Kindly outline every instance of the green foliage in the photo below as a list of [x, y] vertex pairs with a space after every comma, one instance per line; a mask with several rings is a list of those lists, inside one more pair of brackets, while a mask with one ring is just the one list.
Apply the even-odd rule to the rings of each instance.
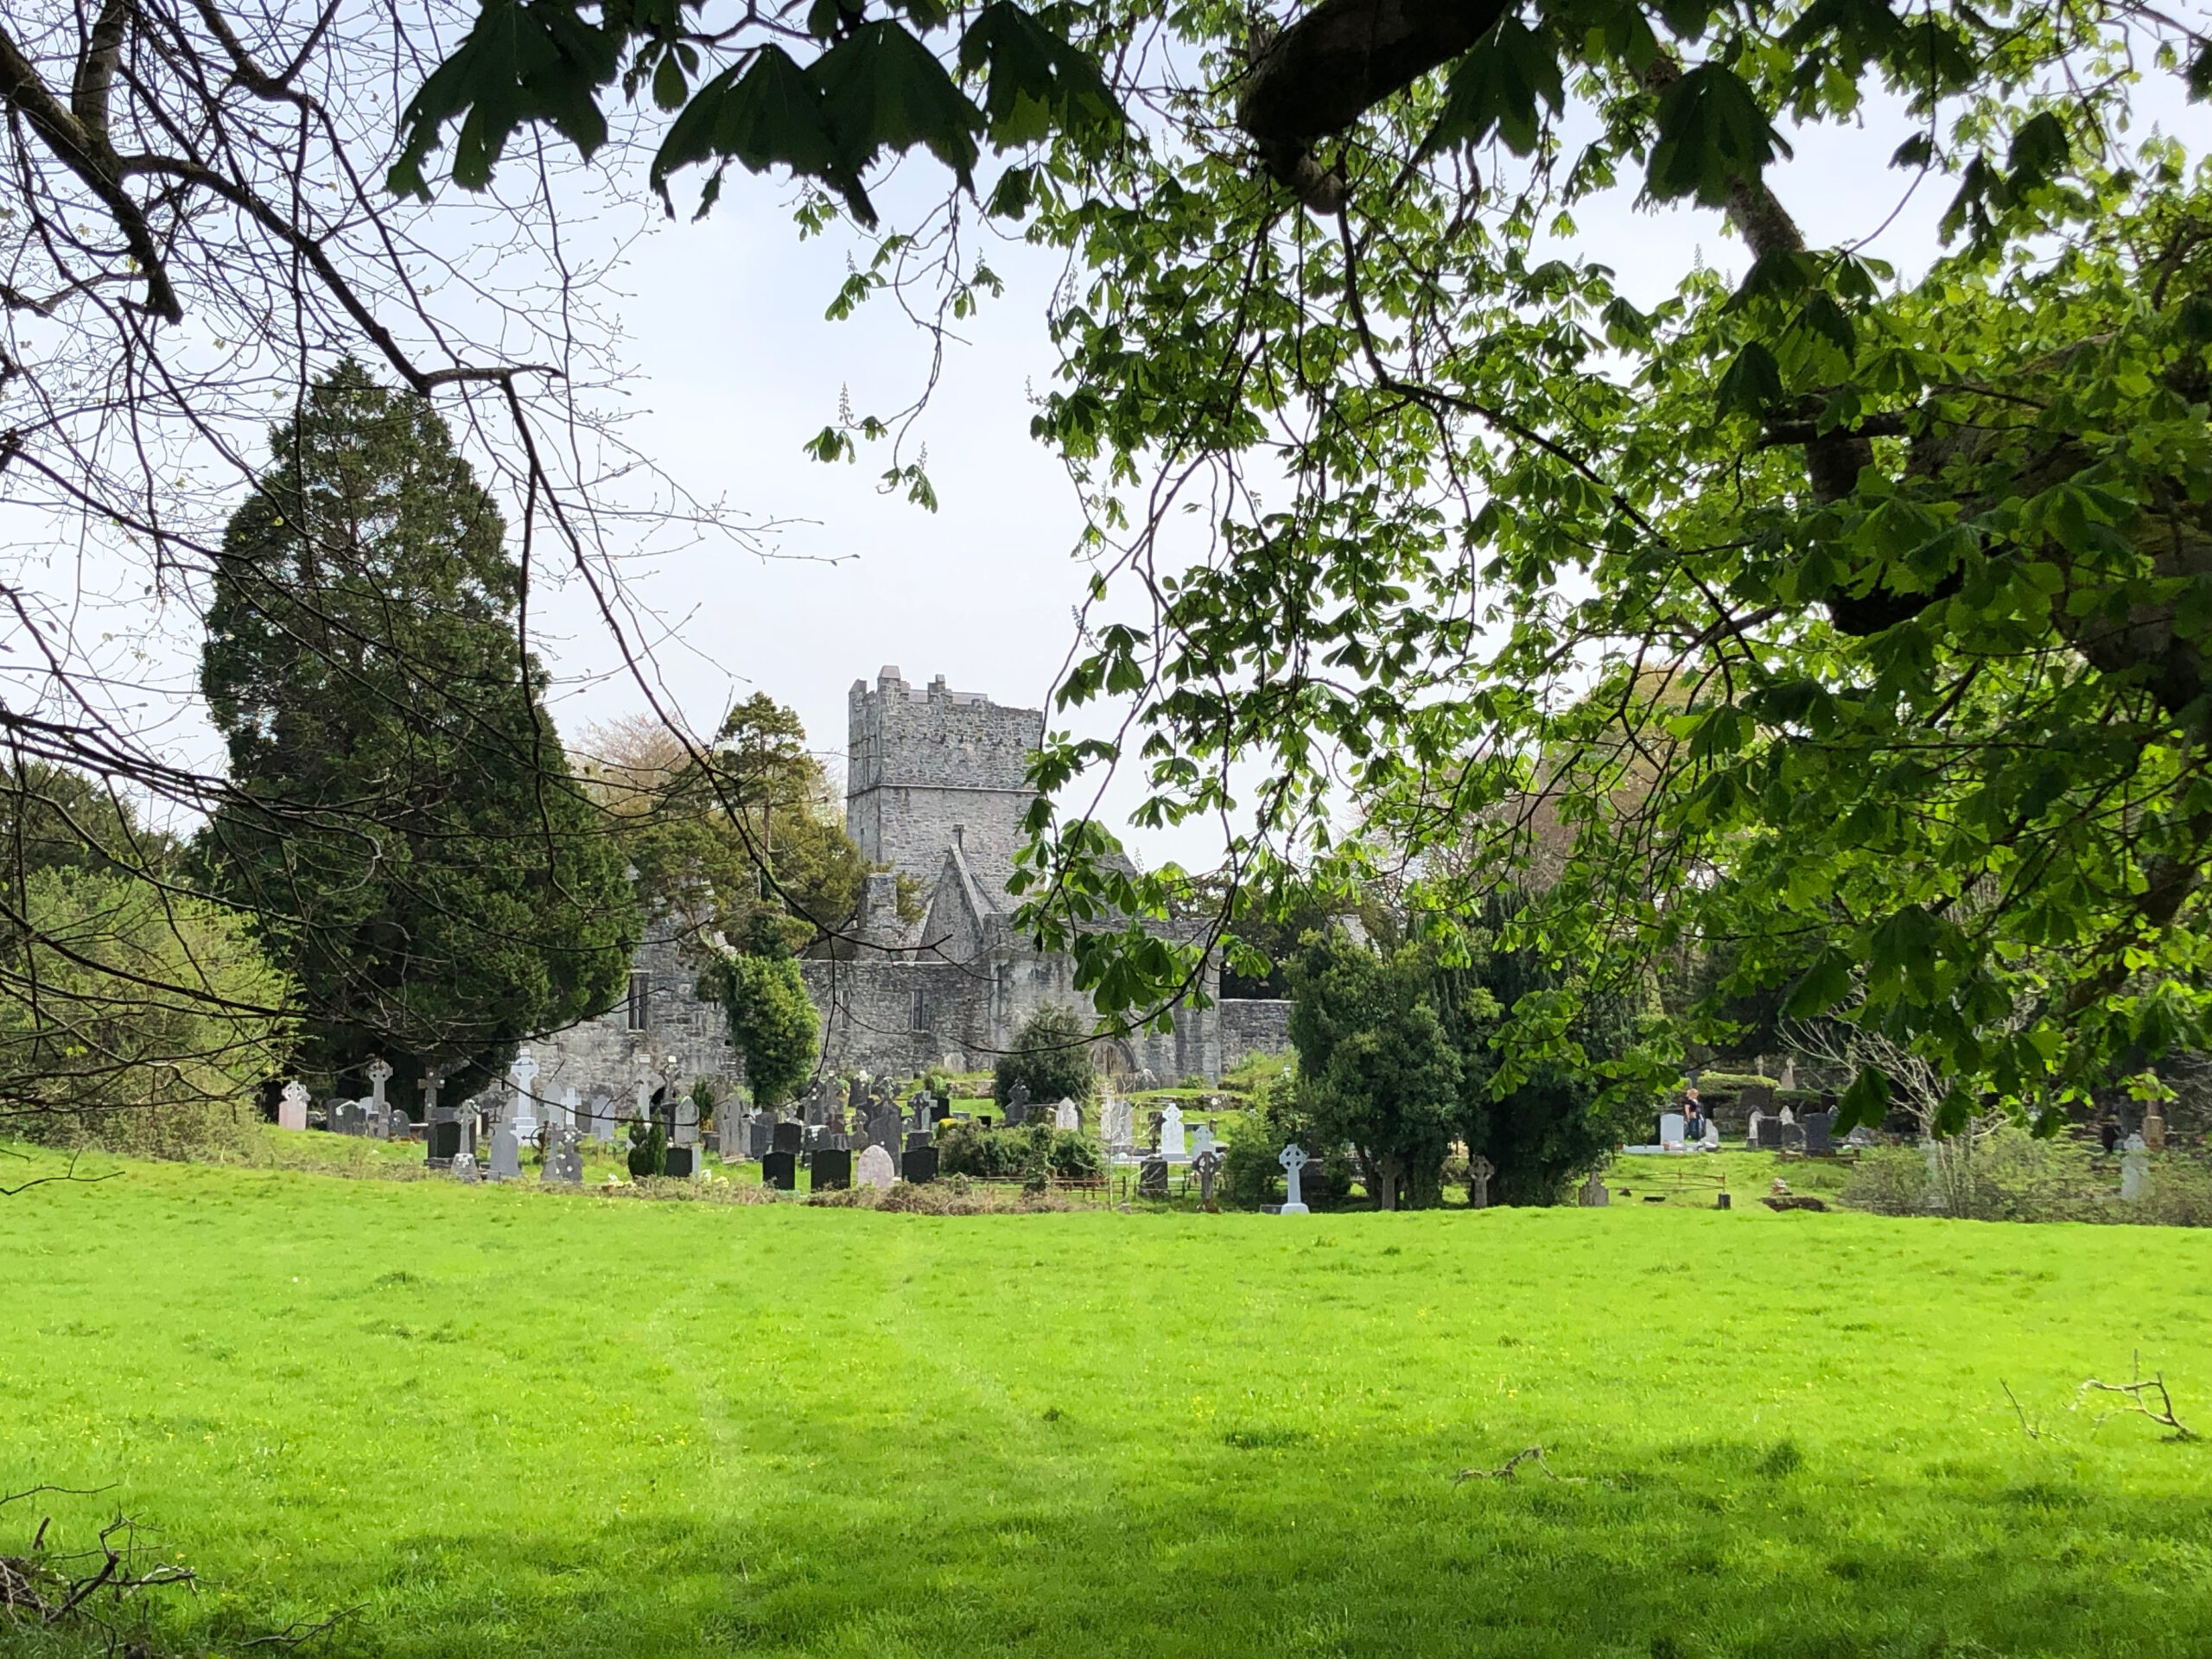
[[2095, 1169], [2089, 1148], [2069, 1138], [2037, 1138], [2012, 1127], [1987, 1135], [1947, 1137], [1930, 1154], [1919, 1147], [1882, 1148], [1861, 1155], [1841, 1198], [1853, 1207], [1890, 1216], [1943, 1216], [1982, 1221], [2061, 1222], [2212, 1226], [2212, 1169], [2202, 1160], [2176, 1150], [2151, 1157], [2144, 1197], [2130, 1202], [2119, 1198], [2120, 1177], [2115, 1159]]
[[657, 1119], [652, 1121], [634, 1120], [628, 1126], [629, 1149], [626, 1157], [626, 1165], [631, 1176], [641, 1179], [662, 1176], [665, 1173], [667, 1144], [665, 1126]]
[[756, 1106], [769, 1109], [792, 1097], [812, 1074], [818, 1052], [820, 1017], [808, 994], [798, 962], [788, 955], [732, 952], [710, 963], [702, 977], [701, 991], [721, 1005], [732, 1039], [744, 1059], [747, 1082]]
[[643, 897], [665, 909], [695, 947], [717, 932], [742, 940], [753, 931], [757, 914], [772, 918], [784, 942], [795, 950], [817, 942], [854, 916], [868, 868], [842, 827], [842, 808], [795, 713], [758, 693], [730, 708], [713, 742], [695, 753], [658, 726], [604, 731], [625, 753], [598, 758], [585, 772], [586, 786], [611, 817]]
[[8, 1133], [52, 1144], [97, 1143], [115, 1151], [172, 1157], [239, 1144], [259, 1085], [283, 1068], [292, 1039], [291, 986], [269, 963], [237, 915], [124, 873], [47, 865], [22, 880], [22, 925], [0, 949], [0, 1124]]
[[297, 416], [271, 434], [272, 462], [227, 524], [207, 616], [200, 682], [228, 749], [233, 793], [207, 823], [197, 850], [218, 889], [260, 916], [266, 948], [301, 988], [303, 1069], [350, 1092], [365, 1092], [364, 1066], [379, 1054], [394, 1065], [397, 1100], [434, 1065], [446, 1067], [448, 1098], [465, 1094], [504, 1067], [519, 1040], [611, 1007], [625, 986], [640, 919], [603, 816], [579, 791], [541, 700], [544, 671], [516, 648], [522, 573], [504, 548], [505, 523], [426, 400], [383, 388], [350, 361], [313, 384]]
[[938, 1128], [936, 1141], [941, 1173], [981, 1179], [1040, 1181], [1048, 1177], [1062, 1179], [1088, 1179], [1096, 1177], [1103, 1162], [1096, 1145], [1081, 1133], [1056, 1130], [1049, 1122], [1030, 1122], [1016, 1127], [984, 1129], [973, 1122], [950, 1120]]
[[1016, 1033], [1011, 1051], [999, 1058], [994, 1071], [994, 1098], [1001, 1103], [1007, 1101], [1017, 1081], [1026, 1086], [1032, 1103], [1046, 1104], [1065, 1098], [1087, 1105], [1096, 1089], [1096, 1080], [1090, 1047], [1094, 1028], [1073, 1009], [1048, 1006], [1030, 1017]]

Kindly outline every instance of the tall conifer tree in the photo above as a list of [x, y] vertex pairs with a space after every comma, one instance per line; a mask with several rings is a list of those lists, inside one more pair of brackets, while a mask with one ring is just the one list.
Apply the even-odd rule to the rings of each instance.
[[449, 1073], [448, 1100], [504, 1066], [520, 1040], [611, 1007], [622, 991], [638, 932], [638, 908], [600, 810], [579, 790], [542, 699], [544, 671], [518, 639], [524, 574], [505, 549], [504, 519], [427, 400], [380, 385], [350, 360], [315, 384], [296, 418], [273, 432], [271, 464], [228, 524], [202, 654], [202, 688], [228, 747], [237, 798], [207, 826], [203, 852], [219, 887], [257, 912], [274, 952], [301, 983], [307, 1004], [305, 1069], [352, 1090], [376, 1054], [393, 1063], [404, 1089], [435, 1065]]

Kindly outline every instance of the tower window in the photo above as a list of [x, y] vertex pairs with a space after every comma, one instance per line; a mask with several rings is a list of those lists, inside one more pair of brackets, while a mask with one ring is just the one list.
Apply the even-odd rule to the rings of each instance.
[[643, 970], [633, 970], [630, 976], [626, 1009], [626, 1028], [632, 1032], [642, 1032], [649, 1028], [650, 975]]

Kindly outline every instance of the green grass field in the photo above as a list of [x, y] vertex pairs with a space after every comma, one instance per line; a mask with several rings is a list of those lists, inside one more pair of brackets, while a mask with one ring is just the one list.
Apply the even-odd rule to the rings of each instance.
[[[165, 1648], [239, 1656], [253, 1637], [358, 1608], [302, 1651], [321, 1656], [817, 1655], [2177, 1656], [2212, 1655], [2212, 1446], [2073, 1403], [2083, 1377], [2163, 1369], [2183, 1419], [2212, 1431], [2212, 1238], [2196, 1232], [1914, 1222], [1692, 1205], [1304, 1218], [1113, 1212], [940, 1218], [779, 1205], [666, 1204], [254, 1169], [134, 1165], [99, 1185], [42, 1187], [0, 1202], [10, 1298], [0, 1342], [0, 1484], [109, 1488], [0, 1507], [0, 1554], [22, 1553], [45, 1512], [55, 1542], [80, 1543], [119, 1506], [203, 1584], [162, 1603]], [[1453, 1478], [1541, 1444], [1510, 1479]]]

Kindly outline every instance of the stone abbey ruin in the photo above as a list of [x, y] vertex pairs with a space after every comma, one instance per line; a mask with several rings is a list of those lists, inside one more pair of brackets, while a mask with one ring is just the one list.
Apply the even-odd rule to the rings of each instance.
[[[846, 827], [855, 843], [880, 872], [870, 877], [851, 932], [861, 942], [850, 960], [810, 959], [803, 966], [810, 993], [823, 1020], [823, 1069], [907, 1077], [937, 1066], [957, 1071], [986, 1071], [1032, 1014], [1050, 1005], [1091, 1012], [1065, 954], [1041, 952], [1013, 925], [1018, 900], [1006, 890], [1033, 791], [1026, 781], [1027, 758], [1043, 740], [1043, 711], [997, 705], [983, 694], [951, 691], [942, 676], [925, 687], [909, 686], [896, 666], [883, 667], [874, 685], [855, 680], [849, 694]], [[738, 1065], [718, 1008], [695, 995], [696, 974], [670, 925], [649, 925], [623, 1005], [532, 1046], [542, 1063], [540, 1093], [626, 1096], [644, 1067], [668, 1079], [729, 1078]], [[1193, 1076], [1213, 1080], [1249, 1055], [1287, 1047], [1287, 1002], [1234, 999], [1176, 1011], [1173, 1031], [1100, 1039], [1095, 1058], [1107, 1073], [1170, 1081]], [[919, 888], [919, 919], [902, 919], [898, 899], [901, 876]], [[1218, 997], [1218, 964], [1208, 964], [1206, 990]]]

